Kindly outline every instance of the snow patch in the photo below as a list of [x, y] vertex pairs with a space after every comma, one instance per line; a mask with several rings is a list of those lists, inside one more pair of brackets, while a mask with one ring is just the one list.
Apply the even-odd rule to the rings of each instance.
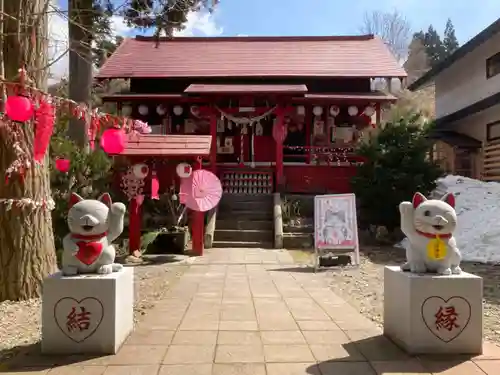
[[[459, 176], [449, 175], [438, 180], [438, 186], [431, 196], [437, 199], [450, 192], [456, 196], [456, 211], [458, 219], [457, 229], [454, 234], [458, 247], [461, 252], [463, 261], [486, 263], [500, 263], [500, 183], [486, 182]], [[408, 239], [404, 239], [397, 247], [405, 247]]]

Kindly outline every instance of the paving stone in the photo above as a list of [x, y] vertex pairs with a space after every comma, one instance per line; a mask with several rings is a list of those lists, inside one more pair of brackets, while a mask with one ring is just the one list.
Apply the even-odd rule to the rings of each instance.
[[488, 375], [496, 375], [500, 374], [500, 360], [483, 360], [476, 362], [476, 365], [483, 371]]
[[212, 375], [212, 364], [186, 364], [182, 365], [161, 365], [158, 375]]
[[165, 346], [170, 344], [174, 335], [174, 331], [158, 330], [153, 330], [141, 328], [137, 328], [129, 337], [126, 341], [124, 345], [163, 345]]
[[285, 363], [298, 362], [314, 362], [314, 357], [310, 348], [306, 345], [297, 345], [264, 345], [264, 350], [265, 358], [266, 362], [281, 362]]
[[327, 362], [323, 363], [319, 363], [319, 367], [322, 375], [376, 375], [376, 374], [372, 367], [366, 362]]
[[132, 365], [155, 364], [160, 364], [167, 351], [167, 346], [151, 345], [124, 345], [116, 355], [110, 358], [109, 364], [114, 365]]
[[308, 344], [345, 344], [351, 341], [349, 338], [343, 331], [339, 330], [335, 330], [333, 331], [302, 331], [303, 334]]
[[297, 320], [297, 323], [302, 331], [321, 331], [340, 330], [340, 327], [330, 320], [331, 321], [312, 321], [308, 320], [304, 321]]
[[171, 345], [165, 355], [163, 359], [163, 364], [192, 364], [213, 363], [214, 354], [215, 350], [215, 345]]
[[420, 361], [413, 359], [414, 360], [402, 361], [379, 361], [371, 362], [372, 367], [375, 369], [377, 375], [431, 375], [431, 373], [426, 370]]
[[215, 345], [216, 343], [218, 331], [186, 331], [178, 330], [172, 340], [172, 345]]
[[[434, 374], [445, 375], [485, 375], [485, 372], [480, 369], [476, 364], [471, 361], [428, 361], [422, 360], [422, 363], [425, 369]], [[494, 375], [498, 374], [498, 368], [497, 371]]]
[[214, 364], [213, 371], [212, 375], [266, 375], [266, 371], [264, 363], [257, 364], [257, 363], [236, 363], [234, 364]]
[[261, 345], [261, 339], [260, 335], [258, 331], [219, 331], [217, 339], [217, 344], [222, 345]]
[[106, 370], [106, 366], [64, 366], [62, 367], [54, 368], [47, 372], [48, 375], [103, 375]]
[[366, 361], [365, 357], [352, 345], [330, 344], [329, 345], [323, 344], [317, 344], [315, 345], [310, 345], [310, 348], [313, 354], [317, 361]]
[[301, 331], [262, 331], [261, 333], [262, 343], [266, 345], [287, 344], [301, 344], [305, 345], [306, 343], [305, 339]]
[[216, 363], [264, 363], [264, 356], [263, 352], [262, 345], [217, 345], [215, 360]]
[[219, 330], [222, 331], [258, 331], [258, 325], [256, 320], [253, 320], [249, 321], [221, 321], [219, 326]]
[[159, 370], [160, 366], [158, 365], [138, 365], [132, 366], [128, 365], [126, 366], [108, 366], [105, 371], [103, 375], [146, 375], [157, 374]]
[[321, 375], [319, 369], [316, 363], [266, 363], [267, 375]]

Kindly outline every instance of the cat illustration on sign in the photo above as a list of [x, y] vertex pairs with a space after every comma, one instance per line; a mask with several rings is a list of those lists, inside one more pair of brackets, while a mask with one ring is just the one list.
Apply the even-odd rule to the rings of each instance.
[[333, 245], [337, 245], [342, 244], [353, 239], [353, 235], [352, 231], [349, 227], [346, 216], [347, 216], [345, 211], [339, 210], [327, 209], [324, 216], [323, 229], [323, 238], [326, 244]]
[[429, 200], [420, 193], [415, 193], [412, 202], [402, 202], [399, 207], [401, 216], [401, 229], [408, 239], [406, 250], [407, 262], [401, 267], [403, 271], [409, 271], [415, 273], [433, 272], [441, 275], [460, 274], [461, 255], [453, 235], [457, 225], [457, 216], [455, 210], [455, 198], [453, 194], [447, 194], [440, 200]]
[[97, 200], [87, 200], [73, 192], [70, 199], [70, 208], [68, 212], [68, 225], [70, 233], [63, 238], [62, 273], [67, 276], [89, 273], [107, 274], [121, 270], [123, 266], [114, 263], [116, 252], [112, 243], [123, 231], [126, 208], [124, 204], [119, 202], [113, 203], [109, 194], [105, 193]]

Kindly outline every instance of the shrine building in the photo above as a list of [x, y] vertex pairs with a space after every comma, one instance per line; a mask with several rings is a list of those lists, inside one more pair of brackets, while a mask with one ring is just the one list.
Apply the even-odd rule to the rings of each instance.
[[[396, 99], [393, 95], [373, 90], [373, 79], [403, 79], [407, 75], [380, 38], [370, 35], [355, 36], [285, 37], [181, 37], [161, 40], [157, 44], [152, 37], [139, 36], [134, 39], [125, 39], [96, 75], [99, 80], [128, 79], [130, 92], [103, 96], [103, 101], [116, 104], [119, 113], [147, 122], [153, 128], [153, 134], [129, 143], [123, 154], [134, 158], [155, 159], [172, 156], [178, 151], [166, 149], [171, 147], [183, 149], [180, 155], [188, 156], [190, 147], [195, 149], [202, 136], [211, 136], [209, 154], [203, 157], [203, 167], [211, 170], [220, 177], [225, 193], [269, 194], [275, 191], [291, 193], [344, 193], [350, 191], [349, 180], [356, 172], [356, 165], [361, 161], [354, 153], [355, 144], [368, 137], [380, 122], [381, 109]], [[165, 136], [166, 142], [147, 142], [153, 136], [157, 140]]]

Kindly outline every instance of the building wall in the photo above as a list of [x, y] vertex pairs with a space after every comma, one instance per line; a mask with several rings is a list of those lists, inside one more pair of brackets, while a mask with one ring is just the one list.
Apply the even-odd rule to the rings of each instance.
[[500, 104], [497, 105], [489, 108], [489, 109], [482, 111], [458, 121], [450, 125], [450, 129], [451, 128], [460, 133], [464, 134], [481, 141], [486, 143], [486, 125], [493, 122], [500, 120]]
[[436, 95], [436, 117], [439, 118], [455, 112], [490, 96], [500, 92], [500, 74], [488, 79], [486, 77], [486, 59], [500, 52], [500, 32], [493, 37], [447, 69], [440, 73], [435, 79]]

